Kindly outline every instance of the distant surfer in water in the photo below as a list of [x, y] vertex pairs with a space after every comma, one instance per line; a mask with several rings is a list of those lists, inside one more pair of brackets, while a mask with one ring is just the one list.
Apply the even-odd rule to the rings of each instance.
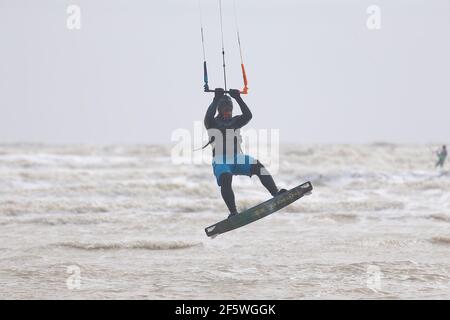
[[248, 176], [257, 175], [266, 189], [267, 189], [273, 197], [287, 190], [284, 189], [279, 190], [272, 177], [262, 164], [257, 160], [248, 155], [243, 154], [241, 147], [242, 138], [239, 131], [244, 126], [252, 119], [252, 113], [240, 95], [240, 90], [229, 90], [229, 94], [238, 104], [242, 113], [241, 115], [233, 116], [233, 103], [231, 98], [225, 94], [224, 89], [219, 88], [215, 90], [215, 96], [206, 113], [204, 123], [209, 135], [210, 139], [207, 145], [211, 144], [213, 148], [213, 171], [218, 184], [221, 188], [221, 194], [230, 212], [229, 217], [238, 213], [235, 202], [235, 198], [232, 186], [232, 179], [233, 175], [244, 175]]
[[443, 167], [448, 153], [447, 152], [446, 145], [444, 145], [441, 150], [437, 152], [438, 160], [436, 164], [436, 167]]

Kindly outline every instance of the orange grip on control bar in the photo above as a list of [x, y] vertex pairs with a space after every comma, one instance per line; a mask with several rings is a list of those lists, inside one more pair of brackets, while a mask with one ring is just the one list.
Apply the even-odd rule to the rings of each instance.
[[248, 84], [247, 77], [244, 65], [242, 62], [241, 66], [243, 78], [244, 83], [244, 87], [241, 91], [241, 94], [248, 94]]

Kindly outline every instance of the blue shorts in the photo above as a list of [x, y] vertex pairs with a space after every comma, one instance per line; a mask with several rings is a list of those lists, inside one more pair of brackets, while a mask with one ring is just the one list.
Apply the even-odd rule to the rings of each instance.
[[217, 181], [217, 183], [220, 187], [220, 176], [225, 173], [229, 173], [233, 175], [242, 175], [251, 176], [251, 165], [256, 164], [256, 160], [250, 156], [242, 154], [234, 155], [234, 159], [228, 159], [231, 161], [226, 161], [224, 160], [219, 162], [220, 158], [215, 157], [212, 164], [213, 168], [213, 171]]

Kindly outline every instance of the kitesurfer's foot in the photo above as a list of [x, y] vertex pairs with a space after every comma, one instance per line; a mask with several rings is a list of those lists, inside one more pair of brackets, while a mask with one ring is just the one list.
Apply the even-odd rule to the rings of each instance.
[[235, 212], [231, 212], [228, 217], [229, 218], [230, 218], [238, 214], [238, 213], [236, 210]]
[[281, 189], [277, 192], [276, 196], [281, 195], [283, 193], [287, 192], [287, 190], [285, 189]]

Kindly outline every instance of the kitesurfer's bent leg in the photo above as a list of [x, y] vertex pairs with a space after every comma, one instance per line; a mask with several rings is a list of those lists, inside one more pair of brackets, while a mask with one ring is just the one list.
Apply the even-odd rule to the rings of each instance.
[[227, 206], [229, 210], [231, 215], [237, 214], [237, 212], [234, 193], [232, 189], [232, 174], [230, 173], [225, 173], [221, 174], [220, 179], [221, 192], [223, 199]]
[[[270, 192], [272, 196], [276, 196], [279, 192], [278, 188], [275, 183], [274, 180], [270, 174], [264, 166], [258, 161], [257, 162], [251, 165], [251, 175], [257, 175], [264, 187]], [[283, 189], [279, 191], [285, 191], [284, 189]]]

